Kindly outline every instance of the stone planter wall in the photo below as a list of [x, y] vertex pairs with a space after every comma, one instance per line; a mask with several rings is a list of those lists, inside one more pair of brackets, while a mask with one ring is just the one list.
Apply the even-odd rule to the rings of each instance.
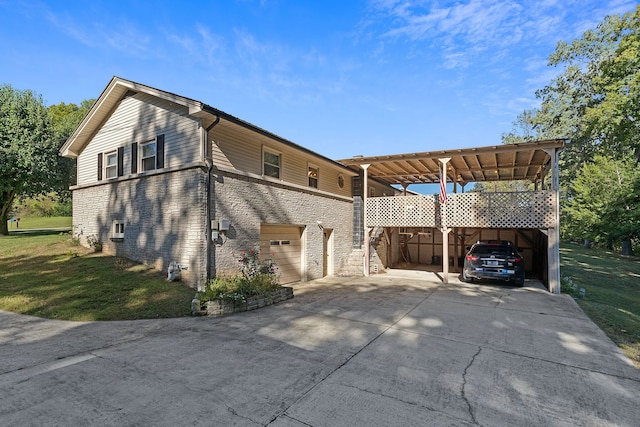
[[229, 301], [218, 300], [208, 301], [206, 312], [207, 316], [219, 317], [230, 314], [252, 310], [277, 303], [289, 299], [293, 298], [293, 288], [289, 287], [281, 287], [267, 295], [259, 296], [249, 297], [245, 303], [236, 303]]

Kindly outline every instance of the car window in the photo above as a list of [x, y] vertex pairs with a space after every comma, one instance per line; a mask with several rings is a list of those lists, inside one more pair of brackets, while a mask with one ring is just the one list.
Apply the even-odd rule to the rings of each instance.
[[472, 248], [471, 252], [480, 255], [484, 255], [494, 253], [502, 253], [513, 254], [513, 252], [510, 248], [506, 246], [492, 245], [477, 245]]

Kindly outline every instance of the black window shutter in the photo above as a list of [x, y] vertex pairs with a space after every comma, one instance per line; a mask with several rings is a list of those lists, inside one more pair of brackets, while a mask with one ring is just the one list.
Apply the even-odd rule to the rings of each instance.
[[124, 149], [123, 147], [119, 147], [117, 151], [117, 176], [123, 176], [124, 174], [123, 158], [124, 156]]
[[131, 173], [137, 173], [137, 160], [138, 152], [137, 143], [135, 142], [131, 144]]
[[102, 177], [103, 161], [103, 153], [98, 153], [97, 178], [99, 181], [102, 180], [103, 176]]
[[162, 134], [157, 136], [156, 141], [156, 165], [157, 169], [164, 168], [164, 134]]

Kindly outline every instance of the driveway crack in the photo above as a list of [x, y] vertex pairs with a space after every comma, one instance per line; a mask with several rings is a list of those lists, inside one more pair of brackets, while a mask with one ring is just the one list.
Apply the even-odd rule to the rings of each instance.
[[371, 395], [383, 397], [388, 399], [392, 399], [396, 401], [404, 404], [422, 408], [435, 413], [441, 414], [449, 418], [461, 421], [467, 421], [466, 419], [462, 419], [457, 417], [452, 414], [437, 408], [426, 405], [420, 402], [413, 401], [402, 399], [397, 396], [390, 395], [385, 393], [373, 391], [371, 390], [355, 386], [356, 385], [347, 385], [343, 384], [342, 386], [348, 388], [352, 388]]
[[482, 349], [481, 347], [478, 347], [478, 351], [474, 354], [469, 364], [465, 368], [463, 372], [463, 377], [462, 375], [463, 380], [461, 388], [461, 395], [465, 402], [468, 408], [469, 414], [471, 418], [473, 423], [477, 425], [478, 423], [475, 417], [474, 409], [466, 395], [467, 375], [469, 369], [474, 362], [477, 356], [481, 353]]

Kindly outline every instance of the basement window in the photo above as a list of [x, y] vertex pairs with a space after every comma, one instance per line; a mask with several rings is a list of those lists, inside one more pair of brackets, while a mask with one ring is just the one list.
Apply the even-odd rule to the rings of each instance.
[[125, 227], [125, 222], [122, 220], [114, 220], [112, 224], [112, 240], [122, 240], [124, 239]]

